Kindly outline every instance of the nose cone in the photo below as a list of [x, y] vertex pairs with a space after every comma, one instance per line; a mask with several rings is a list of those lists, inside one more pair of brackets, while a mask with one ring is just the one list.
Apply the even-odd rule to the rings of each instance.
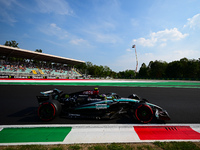
[[162, 120], [171, 120], [169, 115], [166, 110], [163, 110], [159, 112], [159, 119]]

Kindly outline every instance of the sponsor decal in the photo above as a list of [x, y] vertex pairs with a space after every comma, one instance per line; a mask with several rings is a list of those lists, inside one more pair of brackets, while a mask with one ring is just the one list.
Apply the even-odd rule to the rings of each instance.
[[9, 78], [9, 76], [5, 75], [7, 76], [0, 76], [0, 78]]
[[88, 98], [88, 101], [101, 101], [103, 99], [93, 98]]
[[80, 117], [80, 114], [69, 114], [70, 117]]
[[96, 109], [107, 109], [107, 104], [96, 104]]

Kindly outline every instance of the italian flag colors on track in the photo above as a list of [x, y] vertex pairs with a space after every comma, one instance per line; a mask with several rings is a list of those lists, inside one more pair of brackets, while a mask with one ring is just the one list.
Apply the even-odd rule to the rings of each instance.
[[157, 80], [110, 80], [86, 79], [11, 79], [3, 78], [1, 79], [0, 80], [0, 84], [3, 85], [10, 85], [8, 84], [15, 85], [59, 85], [78, 86], [115, 86], [134, 87], [164, 87], [185, 88], [200, 88], [200, 83], [199, 81], [193, 82], [195, 81], [188, 82], [190, 81], [179, 81]]
[[119, 143], [136, 142], [143, 142], [164, 141], [200, 141], [200, 124], [184, 125], [185, 124], [179, 125], [130, 125], [132, 124], [126, 125], [119, 124], [113, 125], [108, 125], [104, 124], [96, 125], [91, 125], [45, 125], [37, 125], [7, 126], [0, 126], [0, 145], [14, 145], [37, 144], [58, 144], [93, 143], [111, 143], [115, 142]]

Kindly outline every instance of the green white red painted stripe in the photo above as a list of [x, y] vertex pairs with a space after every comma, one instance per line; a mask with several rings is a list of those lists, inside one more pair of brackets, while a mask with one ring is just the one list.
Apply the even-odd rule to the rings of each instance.
[[200, 140], [200, 133], [194, 130], [189, 126], [136, 126], [134, 128], [140, 139], [141, 140]]
[[36, 128], [3, 128], [0, 133], [0, 143], [19, 143], [38, 142], [62, 142], [67, 135], [71, 130], [71, 127], [50, 127], [52, 128], [46, 127], [38, 127]]
[[185, 88], [200, 88], [200, 81], [170, 81], [164, 80], [160, 81], [156, 80], [102, 80], [90, 79], [92, 80], [86, 79], [11, 79], [4, 78], [0, 79], [0, 84], [3, 85], [11, 84], [12, 85], [36, 85], [57, 85], [82, 86], [115, 86], [134, 87], [166, 87]]
[[0, 145], [19, 145], [42, 144], [67, 144], [90, 143], [120, 143], [143, 142], [166, 141], [200, 141], [200, 124], [175, 124], [155, 125], [149, 125], [127, 124], [129, 125], [117, 124], [113, 125], [109, 124], [98, 124], [84, 125], [78, 124], [80, 125], [19, 125], [15, 126], [11, 125], [4, 125], [0, 126]]

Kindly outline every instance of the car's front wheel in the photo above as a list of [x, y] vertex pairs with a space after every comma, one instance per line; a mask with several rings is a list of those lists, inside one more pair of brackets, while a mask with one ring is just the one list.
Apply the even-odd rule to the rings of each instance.
[[145, 104], [142, 104], [138, 106], [135, 111], [135, 115], [138, 121], [139, 121], [143, 123], [147, 123], [151, 122], [151, 121], [153, 118], [153, 111], [150, 106], [149, 106]]

